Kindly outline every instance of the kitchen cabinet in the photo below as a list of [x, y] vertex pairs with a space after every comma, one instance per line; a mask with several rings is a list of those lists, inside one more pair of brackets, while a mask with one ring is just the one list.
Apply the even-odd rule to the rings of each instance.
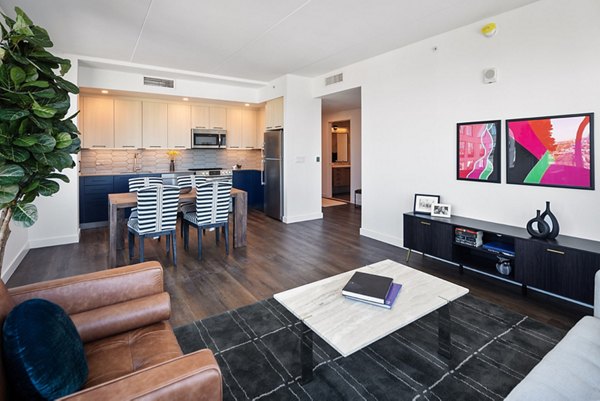
[[256, 140], [257, 148], [264, 148], [264, 142], [265, 120], [265, 108], [262, 108], [257, 111], [257, 131]]
[[246, 191], [248, 195], [247, 196], [248, 207], [251, 208], [262, 210], [264, 206], [264, 187], [261, 181], [261, 170], [233, 170], [233, 174], [232, 183], [234, 188], [240, 189]]
[[168, 107], [166, 103], [147, 102], [143, 101], [143, 107], [142, 144], [144, 148], [154, 149], [165, 148], [169, 147], [167, 138], [168, 132]]
[[266, 102], [265, 113], [265, 126], [266, 130], [273, 129], [279, 129], [283, 128], [284, 124], [284, 110], [283, 97], [279, 97]]
[[178, 104], [169, 104], [168, 106], [167, 143], [169, 148], [183, 149], [191, 147], [191, 111], [190, 106]]
[[247, 149], [252, 149], [257, 147], [257, 114], [256, 110], [245, 108], [242, 111], [242, 124], [241, 147]]
[[142, 102], [137, 100], [114, 99], [114, 146], [117, 148], [142, 148]]
[[82, 148], [114, 148], [114, 103], [112, 98], [104, 97], [96, 97], [82, 96], [82, 108], [84, 111], [82, 118], [83, 125], [82, 136]]
[[242, 146], [242, 110], [239, 108], [229, 108], [227, 115], [227, 147], [231, 149], [240, 149]]
[[212, 129], [227, 129], [228, 125], [227, 108], [219, 106], [191, 106], [191, 128]]

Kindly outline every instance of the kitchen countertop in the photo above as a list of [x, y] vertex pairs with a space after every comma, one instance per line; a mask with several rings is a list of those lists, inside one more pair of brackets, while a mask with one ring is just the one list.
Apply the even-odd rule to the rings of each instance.
[[[172, 172], [170, 171], [152, 171], [142, 170], [144, 171], [132, 172], [108, 173], [109, 172], [95, 173], [80, 173], [79, 175], [80, 177], [93, 176], [108, 176], [129, 175], [155, 174], [160, 174], [179, 173], [177, 174], [186, 173], [193, 173], [187, 170], [180, 170]], [[257, 168], [243, 168], [241, 169], [237, 169], [232, 171], [262, 171]]]

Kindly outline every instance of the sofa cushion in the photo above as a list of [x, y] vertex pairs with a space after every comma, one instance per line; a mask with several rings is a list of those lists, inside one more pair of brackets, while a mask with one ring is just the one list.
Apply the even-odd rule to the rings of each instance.
[[16, 306], [6, 318], [3, 327], [3, 354], [7, 375], [12, 388], [20, 398], [30, 400], [56, 399], [79, 390], [87, 379], [88, 370], [82, 342], [72, 321], [60, 306], [42, 299], [32, 299]]
[[543, 401], [587, 400], [600, 399], [600, 319], [586, 315], [567, 334], [532, 370], [518, 386], [517, 385], [505, 400], [532, 401], [545, 400]]
[[89, 376], [83, 388], [88, 388], [126, 375], [135, 371], [164, 362], [182, 355], [182, 353], [169, 322], [160, 322], [135, 330], [87, 343], [84, 346], [89, 368]]

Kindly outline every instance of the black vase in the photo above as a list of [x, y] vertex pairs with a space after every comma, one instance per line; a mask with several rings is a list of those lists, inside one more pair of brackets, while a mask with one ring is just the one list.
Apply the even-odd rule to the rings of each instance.
[[[541, 216], [541, 211], [537, 209], [537, 215], [532, 219], [528, 221], [526, 228], [528, 232], [531, 236], [535, 238], [542, 239], [546, 238], [550, 232], [550, 228], [548, 224], [544, 220]], [[537, 229], [533, 229], [535, 224]]]
[[169, 170], [170, 172], [174, 172], [175, 170], [175, 165], [174, 160], [170, 160]]
[[541, 217], [546, 223], [549, 227], [550, 231], [547, 237], [549, 239], [554, 239], [558, 236], [560, 228], [558, 221], [556, 217], [550, 210], [550, 202], [546, 200], [546, 207], [545, 211], [541, 215]]

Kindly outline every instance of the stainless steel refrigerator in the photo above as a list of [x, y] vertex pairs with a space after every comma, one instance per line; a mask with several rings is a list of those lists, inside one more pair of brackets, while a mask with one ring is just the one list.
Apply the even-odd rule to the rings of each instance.
[[264, 208], [266, 215], [282, 221], [283, 213], [283, 130], [275, 130], [273, 131], [266, 131], [264, 135], [263, 178], [265, 196], [264, 197]]

